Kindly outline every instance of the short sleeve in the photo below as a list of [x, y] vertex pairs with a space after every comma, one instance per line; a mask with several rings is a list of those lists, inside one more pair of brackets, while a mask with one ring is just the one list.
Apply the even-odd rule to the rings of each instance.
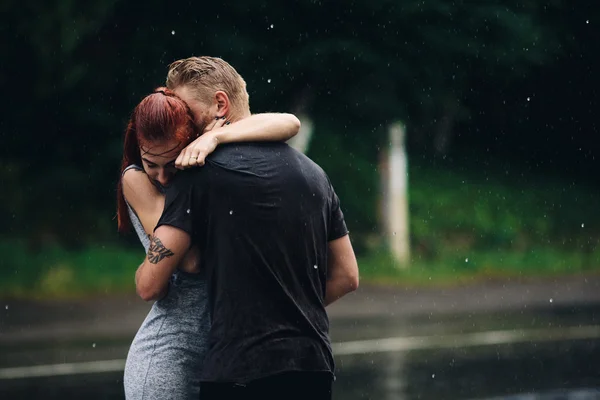
[[328, 241], [332, 241], [340, 238], [347, 235], [349, 233], [345, 222], [343, 212], [341, 211], [340, 202], [338, 197], [330, 183], [330, 203], [329, 218]]
[[195, 180], [190, 178], [195, 176], [188, 173], [188, 171], [181, 171], [175, 178], [170, 186], [166, 189], [165, 198], [165, 204], [164, 209], [155, 229], [163, 225], [169, 225], [180, 229], [192, 236], [193, 232], [194, 200], [194, 193], [197, 186], [193, 184]]

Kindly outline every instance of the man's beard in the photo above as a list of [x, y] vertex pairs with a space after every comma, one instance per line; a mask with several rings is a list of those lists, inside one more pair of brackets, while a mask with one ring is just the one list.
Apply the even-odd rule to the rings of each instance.
[[206, 129], [212, 121], [212, 118], [208, 117], [204, 117], [201, 121], [197, 121], [196, 126], [198, 136], [200, 136], [204, 134]]

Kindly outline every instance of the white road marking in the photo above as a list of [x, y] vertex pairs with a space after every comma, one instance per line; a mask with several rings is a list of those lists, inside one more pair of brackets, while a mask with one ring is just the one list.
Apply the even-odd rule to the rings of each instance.
[[514, 330], [494, 331], [447, 335], [408, 337], [400, 337], [366, 340], [343, 342], [333, 344], [334, 355], [338, 356], [345, 355], [352, 355], [383, 352], [389, 352], [439, 348], [460, 348], [491, 345], [520, 343], [527, 342], [537, 342], [584, 339], [595, 339], [600, 338], [600, 326], [582, 326], [580, 327], [556, 328], [521, 330]]
[[[517, 330], [492, 331], [460, 334], [407, 337], [395, 337], [334, 343], [333, 350], [335, 356], [356, 355], [387, 352], [395, 352], [425, 349], [446, 348], [459, 348], [531, 342], [544, 342], [568, 340], [593, 339], [600, 339], [600, 326], [581, 326], [577, 327]], [[30, 366], [7, 368], [0, 369], [0, 380], [43, 377], [63, 376], [100, 373], [119, 372], [124, 370], [125, 359], [112, 360], [70, 363]]]
[[45, 377], [84, 374], [102, 373], [124, 371], [125, 359], [118, 359], [116, 360], [94, 361], [89, 362], [69, 363], [31, 366], [7, 368], [0, 369], [0, 379], [15, 379], [22, 378]]

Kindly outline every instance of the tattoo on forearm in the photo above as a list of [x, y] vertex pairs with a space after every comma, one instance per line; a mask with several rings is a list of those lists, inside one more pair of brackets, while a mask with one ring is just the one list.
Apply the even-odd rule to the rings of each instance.
[[151, 243], [147, 255], [149, 262], [153, 264], [156, 264], [165, 258], [173, 256], [175, 254], [169, 249], [167, 249], [159, 239], [155, 237], [151, 237]]

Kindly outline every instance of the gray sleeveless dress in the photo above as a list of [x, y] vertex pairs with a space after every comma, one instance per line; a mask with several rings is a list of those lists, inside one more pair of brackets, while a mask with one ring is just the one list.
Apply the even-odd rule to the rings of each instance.
[[[127, 400], [152, 400], [165, 399], [178, 400], [199, 399], [199, 379], [206, 348], [207, 337], [210, 325], [206, 280], [199, 274], [193, 274], [177, 271], [171, 278], [167, 296], [155, 302], [132, 342], [125, 365], [124, 380], [125, 395]], [[132, 224], [147, 252], [150, 242], [139, 219], [132, 208], [128, 207]], [[142, 169], [137, 166], [131, 166], [127, 168]]]

